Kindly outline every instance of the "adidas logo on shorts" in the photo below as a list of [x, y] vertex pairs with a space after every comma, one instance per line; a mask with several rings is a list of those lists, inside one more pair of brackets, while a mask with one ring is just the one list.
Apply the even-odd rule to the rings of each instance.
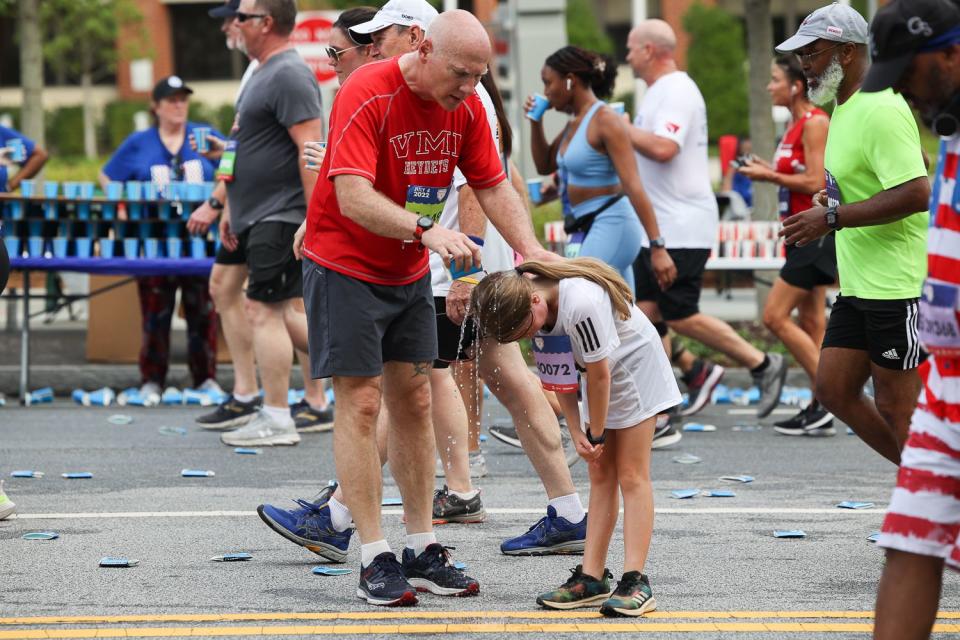
[[895, 360], [900, 359], [900, 357], [895, 349], [891, 349], [882, 353], [882, 356], [887, 359]]

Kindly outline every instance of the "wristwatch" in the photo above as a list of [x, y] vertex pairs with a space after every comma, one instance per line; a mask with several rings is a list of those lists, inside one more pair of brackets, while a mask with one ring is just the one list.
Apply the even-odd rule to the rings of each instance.
[[428, 216], [420, 216], [417, 221], [417, 225], [414, 234], [415, 240], [420, 241], [424, 233], [431, 229], [434, 225], [434, 222], [432, 218]]
[[599, 438], [594, 438], [591, 432], [588, 428], [586, 431], [586, 436], [589, 443], [594, 446], [604, 444], [606, 432], [604, 431]]
[[838, 209], [838, 205], [827, 207], [824, 217], [827, 226], [832, 230], [838, 230], [841, 228], [839, 220]]
[[664, 249], [666, 248], [665, 239], [661, 236], [650, 240], [650, 249], [659, 248]]
[[214, 196], [210, 196], [207, 200], [207, 204], [213, 209], [217, 211], [223, 210], [225, 206], [223, 202], [222, 202]]

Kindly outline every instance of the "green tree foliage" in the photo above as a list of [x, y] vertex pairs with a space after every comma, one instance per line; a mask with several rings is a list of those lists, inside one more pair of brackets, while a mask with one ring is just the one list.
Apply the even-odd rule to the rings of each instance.
[[688, 73], [697, 84], [704, 97], [707, 109], [709, 134], [712, 141], [725, 134], [747, 135], [749, 131], [748, 112], [748, 82], [742, 25], [724, 10], [695, 3], [683, 18], [684, 29], [690, 34], [691, 43], [687, 53]]
[[600, 27], [594, 12], [594, 5], [588, 0], [568, 0], [566, 7], [566, 26], [569, 43], [588, 50], [610, 54], [614, 54], [614, 48], [612, 40]]

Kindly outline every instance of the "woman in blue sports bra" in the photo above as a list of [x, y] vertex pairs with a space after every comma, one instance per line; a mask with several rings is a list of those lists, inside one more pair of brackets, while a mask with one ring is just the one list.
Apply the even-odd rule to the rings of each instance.
[[[621, 116], [607, 106], [598, 96], [610, 96], [617, 72], [612, 58], [569, 45], [548, 57], [541, 72], [545, 95], [551, 108], [571, 115], [571, 119], [552, 143], [547, 142], [541, 121], [532, 121], [532, 153], [538, 173], [544, 176], [557, 172], [567, 232], [573, 245], [580, 241], [578, 256], [599, 258], [617, 270], [634, 289], [632, 265], [641, 247], [641, 225], [651, 239], [661, 238], [656, 217], [639, 177], [626, 125]], [[655, 251], [653, 258], [653, 267], [662, 288], [668, 288], [676, 276], [676, 269], [667, 251]], [[532, 95], [526, 101], [525, 110], [529, 112], [535, 106]]]

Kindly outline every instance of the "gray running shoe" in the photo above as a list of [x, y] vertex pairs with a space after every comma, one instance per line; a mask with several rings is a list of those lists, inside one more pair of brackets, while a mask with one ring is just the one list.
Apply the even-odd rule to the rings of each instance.
[[763, 372], [754, 376], [754, 382], [760, 390], [760, 398], [757, 408], [757, 418], [763, 418], [769, 415], [779, 403], [781, 394], [787, 374], [787, 362], [781, 354], [773, 353], [768, 353], [769, 364]]
[[277, 423], [261, 411], [250, 423], [235, 431], [223, 433], [220, 440], [226, 445], [233, 446], [263, 446], [286, 445], [296, 445], [301, 439], [292, 421], [286, 427]]
[[235, 429], [248, 423], [256, 417], [262, 404], [262, 398], [258, 396], [246, 403], [236, 400], [232, 394], [223, 403], [219, 405], [211, 412], [199, 416], [196, 420], [200, 427], [207, 430], [222, 431]]
[[486, 518], [479, 490], [474, 497], [468, 500], [464, 500], [458, 496], [451, 493], [445, 484], [443, 488], [435, 491], [433, 501], [433, 524], [454, 523], [480, 523]]

